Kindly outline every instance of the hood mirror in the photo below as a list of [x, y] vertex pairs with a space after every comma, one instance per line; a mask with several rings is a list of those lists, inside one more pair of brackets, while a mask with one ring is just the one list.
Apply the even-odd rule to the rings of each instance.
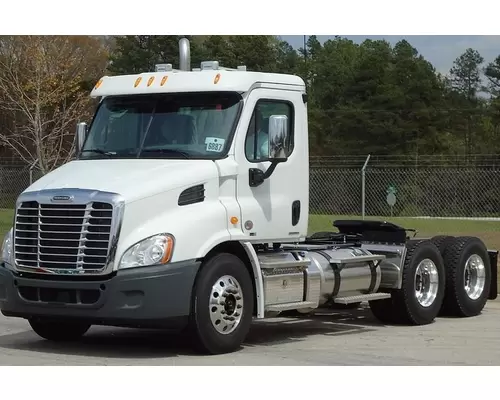
[[83, 122], [81, 122], [77, 124], [76, 134], [77, 136], [77, 148], [78, 152], [80, 152], [82, 148], [86, 138], [87, 134], [87, 123]]

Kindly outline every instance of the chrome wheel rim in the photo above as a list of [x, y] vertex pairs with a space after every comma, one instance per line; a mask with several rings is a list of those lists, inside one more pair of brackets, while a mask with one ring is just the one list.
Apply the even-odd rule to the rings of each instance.
[[216, 331], [221, 334], [229, 334], [233, 332], [240, 323], [243, 312], [243, 294], [239, 283], [233, 276], [225, 275], [217, 280], [212, 287], [209, 304], [209, 308], [210, 318], [213, 326]]
[[437, 297], [439, 285], [439, 277], [438, 270], [434, 262], [429, 259], [424, 259], [417, 266], [415, 274], [415, 295], [419, 304], [424, 307], [428, 307], [432, 305]]
[[483, 293], [486, 280], [486, 276], [485, 265], [483, 259], [479, 255], [473, 254], [467, 259], [464, 270], [464, 288], [466, 293], [469, 298], [473, 300], [477, 300]]

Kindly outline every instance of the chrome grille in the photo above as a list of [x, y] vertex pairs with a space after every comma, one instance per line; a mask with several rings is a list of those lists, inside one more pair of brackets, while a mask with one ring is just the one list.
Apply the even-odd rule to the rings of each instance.
[[91, 202], [87, 204], [42, 204], [36, 201], [23, 201], [16, 209], [15, 232], [14, 238], [16, 266], [23, 269], [48, 270], [59, 270], [90, 273], [97, 273], [105, 269], [107, 262], [112, 230], [113, 205], [105, 202]]

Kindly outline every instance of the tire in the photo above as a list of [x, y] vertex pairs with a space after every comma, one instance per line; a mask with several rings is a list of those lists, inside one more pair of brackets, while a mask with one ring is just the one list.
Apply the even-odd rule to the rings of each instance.
[[[491, 265], [487, 249], [483, 242], [477, 237], [456, 237], [453, 242], [449, 244], [445, 251], [444, 260], [446, 268], [446, 286], [445, 297], [443, 305], [443, 313], [451, 316], [464, 317], [468, 317], [475, 316], [481, 313], [488, 299], [491, 283]], [[476, 258], [476, 261], [483, 261], [478, 267], [483, 279], [474, 283], [478, 270], [473, 268], [466, 271], [466, 266], [470, 257]], [[471, 278], [470, 287], [472, 289], [476, 286], [476, 292], [469, 295], [466, 289], [466, 277]]]
[[[444, 260], [444, 258], [446, 249], [450, 246], [450, 244], [454, 243], [455, 238], [454, 236], [442, 235], [438, 235], [440, 236], [435, 236], [430, 239], [436, 246], [440, 252]], [[438, 316], [442, 316], [447, 314], [445, 309], [444, 308], [444, 301]], [[446, 263], [445, 264], [445, 271], [447, 270]], [[445, 299], [446, 297], [446, 289], [445, 291]]]
[[448, 246], [448, 245], [454, 241], [455, 237], [446, 235], [442, 235], [438, 236], [435, 236], [430, 239], [432, 243], [436, 246], [443, 257], [444, 257], [444, 254], [445, 250]]
[[385, 325], [390, 325], [398, 323], [398, 320], [395, 308], [393, 303], [392, 298], [388, 299], [369, 301], [369, 306], [372, 313], [376, 319], [380, 322]]
[[[375, 317], [385, 324], [399, 324], [424, 325], [432, 323], [439, 314], [445, 293], [445, 271], [443, 259], [437, 247], [429, 240], [412, 240], [407, 243], [406, 252], [402, 273], [402, 289], [392, 291], [390, 299], [378, 300], [370, 302], [370, 307]], [[429, 275], [425, 273], [430, 269], [433, 273], [433, 280], [438, 281], [431, 285], [434, 289], [427, 292], [428, 297], [418, 298], [417, 289], [421, 288], [420, 294], [426, 293], [425, 286]], [[419, 272], [418, 277], [423, 277], [423, 283], [419, 283], [417, 276], [417, 269]]]
[[[235, 351], [241, 346], [250, 328], [252, 320], [254, 304], [254, 294], [251, 276], [243, 261], [234, 255], [226, 253], [220, 253], [209, 259], [202, 267], [197, 277], [194, 289], [189, 329], [192, 338], [198, 351], [207, 354], [221, 354]], [[223, 305], [220, 299], [225, 299]], [[230, 326], [235, 323], [235, 328]], [[228, 317], [235, 320], [227, 320]]]
[[44, 339], [52, 341], [60, 342], [75, 341], [79, 339], [90, 329], [91, 325], [89, 324], [74, 322], [53, 321], [34, 319], [30, 319], [29, 323], [34, 332]]

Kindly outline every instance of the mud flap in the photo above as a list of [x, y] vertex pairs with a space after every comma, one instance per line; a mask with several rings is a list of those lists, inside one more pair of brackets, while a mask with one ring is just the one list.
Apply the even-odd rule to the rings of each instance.
[[496, 250], [488, 250], [489, 258], [490, 258], [491, 272], [491, 281], [490, 292], [488, 298], [490, 300], [494, 300], [497, 298], [498, 294], [498, 285], [497, 281], [498, 273], [498, 264], [497, 266], [499, 252]]

